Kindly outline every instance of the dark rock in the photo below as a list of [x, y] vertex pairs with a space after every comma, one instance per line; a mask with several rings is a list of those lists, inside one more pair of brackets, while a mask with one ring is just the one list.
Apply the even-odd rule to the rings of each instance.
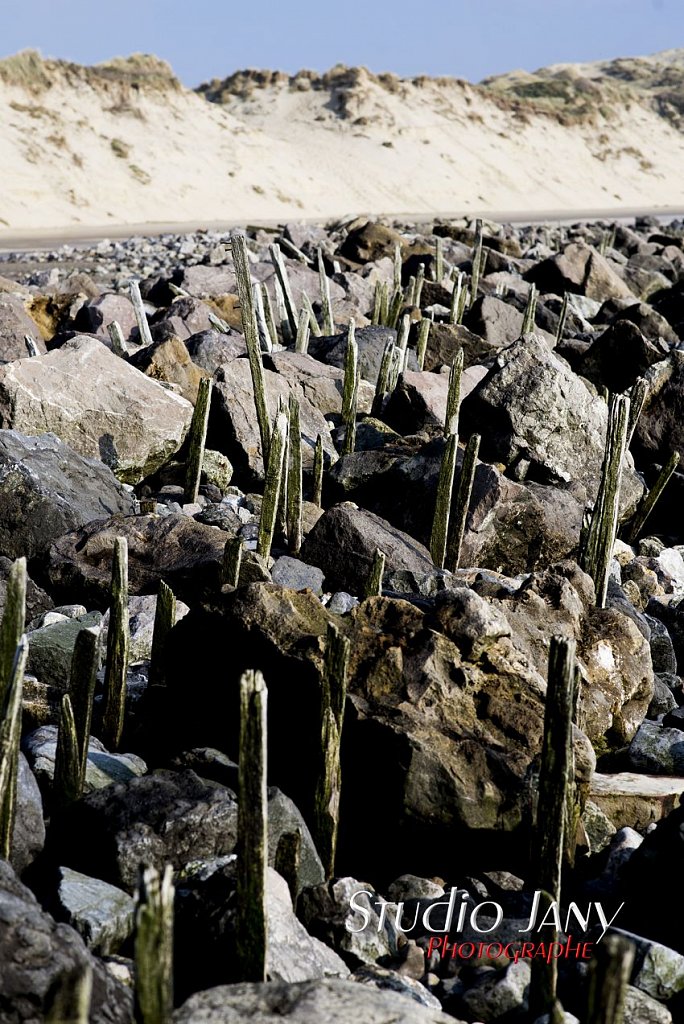
[[[355, 337], [359, 351], [359, 373], [362, 379], [376, 386], [384, 349], [388, 341], [396, 341], [396, 331], [388, 327], [371, 326], [356, 330]], [[309, 346], [310, 355], [326, 364], [343, 368], [345, 359], [347, 343], [347, 332], [345, 329], [341, 334], [329, 337], [311, 338]], [[418, 369], [414, 351], [409, 349], [408, 369]]]
[[612, 267], [609, 261], [595, 250], [583, 242], [573, 242], [564, 248], [562, 252], [536, 264], [524, 275], [526, 279], [536, 284], [541, 292], [562, 295], [565, 291], [578, 293], [600, 301], [616, 297], [635, 298], [634, 294]]
[[[492, 360], [500, 346], [483, 332], [482, 336], [462, 325], [443, 324], [434, 322], [430, 328], [424, 366], [426, 371], [435, 371], [445, 364], [450, 366], [459, 349], [464, 349], [464, 367], [485, 364]], [[520, 318], [520, 327], [523, 319]]]
[[649, 389], [644, 407], [635, 431], [634, 444], [639, 453], [647, 459], [665, 463], [673, 451], [677, 451], [684, 459], [684, 421], [681, 416], [684, 405], [684, 351], [673, 350], [668, 358], [652, 366], [647, 375]]
[[246, 355], [246, 344], [242, 335], [232, 331], [228, 335], [212, 329], [193, 334], [186, 342], [187, 349], [193, 363], [213, 375], [220, 366], [235, 359]]
[[42, 800], [38, 784], [25, 756], [19, 752], [16, 811], [10, 856], [10, 863], [18, 875], [22, 874], [42, 851], [45, 841], [45, 829]]
[[405, 241], [399, 233], [381, 223], [373, 221], [369, 221], [364, 225], [351, 231], [347, 236], [340, 249], [340, 254], [346, 258], [356, 263], [365, 263], [372, 262], [384, 256], [394, 257], [396, 246], [402, 247]]
[[636, 325], [628, 319], [622, 319], [617, 321], [596, 339], [582, 358], [576, 361], [573, 367], [577, 373], [596, 384], [606, 386], [610, 392], [623, 392], [633, 385], [638, 376], [642, 376], [649, 367], [667, 355], [669, 348], [666, 342], [655, 343], [647, 340]]
[[[53, 607], [53, 602], [49, 595], [34, 583], [29, 577], [27, 581], [26, 604], [26, 621], [30, 622]], [[8, 558], [0, 556], [0, 619], [4, 611], [7, 591], [7, 583], [13, 562]]]

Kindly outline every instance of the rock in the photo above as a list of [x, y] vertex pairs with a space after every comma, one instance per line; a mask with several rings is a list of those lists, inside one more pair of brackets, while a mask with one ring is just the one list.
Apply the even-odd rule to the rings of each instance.
[[[493, 296], [484, 296], [475, 302], [465, 317], [467, 327], [477, 335], [481, 336], [489, 349], [489, 353], [481, 352], [480, 354], [490, 361], [499, 349], [507, 347], [521, 337], [524, 315], [514, 306], [500, 298]], [[555, 343], [555, 338], [539, 328], [534, 328], [538, 336], [543, 337], [550, 349]], [[482, 362], [482, 357], [473, 361]]]
[[[336, 878], [305, 890], [301, 895], [298, 905], [298, 914], [308, 931], [336, 951], [352, 969], [364, 964], [373, 964], [381, 957], [394, 955], [397, 951], [397, 933], [389, 917], [382, 922], [374, 906], [376, 895], [372, 887], [353, 878]], [[363, 906], [368, 917], [353, 914], [349, 906], [353, 897], [357, 906]], [[368, 922], [366, 926], [362, 927], [364, 920]], [[370, 897], [361, 893], [372, 893]]]
[[684, 775], [684, 730], [665, 728], [657, 722], [644, 721], [639, 728], [630, 745], [629, 752], [629, 763], [638, 771], [656, 775]]
[[[237, 359], [221, 367], [216, 378], [210, 423], [209, 444], [226, 452], [237, 472], [250, 483], [263, 480], [263, 462], [249, 366], [247, 359]], [[305, 391], [296, 386], [291, 386], [283, 375], [264, 369], [267, 406], [271, 419], [275, 417], [279, 397], [287, 401], [292, 393], [300, 400], [300, 417], [302, 436], [302, 457], [305, 472], [312, 469], [316, 439], [320, 433], [328, 461], [334, 461], [337, 456], [324, 415], [307, 399]]]
[[319, 596], [322, 592], [324, 575], [321, 569], [308, 565], [299, 559], [288, 556], [281, 556], [276, 561], [271, 571], [273, 582], [285, 587], [295, 590], [309, 589]]
[[294, 832], [299, 832], [301, 839], [299, 872], [297, 881], [299, 894], [306, 887], [319, 885], [324, 879], [324, 870], [309, 830], [300, 811], [291, 799], [276, 787], [268, 787], [268, 814], [269, 860], [270, 867], [275, 867], [278, 845], [283, 835]]
[[665, 1002], [684, 989], [684, 956], [674, 950], [636, 934], [620, 929], [611, 929], [617, 934], [626, 938], [636, 946], [635, 960], [631, 978], [631, 984], [654, 999]]
[[628, 320], [624, 319], [616, 322], [598, 337], [580, 359], [574, 362], [573, 367], [577, 373], [599, 386], [606, 386], [610, 392], [623, 392], [632, 386], [638, 377], [643, 375], [649, 367], [667, 355], [669, 347], [665, 342], [659, 343], [647, 340], [636, 325]]
[[173, 283], [191, 295], [197, 298], [213, 297], [230, 293], [237, 293], [234, 268], [231, 260], [221, 266], [200, 265], [193, 265], [176, 269], [172, 276]]
[[68, 691], [72, 657], [77, 636], [84, 629], [99, 626], [102, 618], [98, 611], [75, 618], [65, 618], [59, 621], [32, 631], [29, 635], [29, 655], [27, 665], [28, 671], [35, 674], [42, 683], [55, 687], [63, 692]]
[[648, 304], [643, 302], [631, 304], [616, 313], [613, 322], [629, 321], [635, 324], [646, 338], [653, 342], [663, 341], [669, 346], [676, 346], [679, 342], [679, 338], [666, 319]]
[[107, 327], [114, 321], [118, 322], [121, 328], [125, 342], [129, 343], [133, 342], [136, 347], [140, 345], [141, 340], [134, 308], [128, 296], [109, 292], [104, 292], [96, 298], [87, 301], [78, 313], [77, 324], [86, 333], [95, 334], [111, 349], [111, 342]]
[[195, 365], [213, 375], [220, 366], [246, 355], [246, 345], [243, 335], [232, 331], [228, 335], [214, 329], [202, 331], [192, 335], [185, 343], [190, 357]]
[[364, 225], [354, 229], [348, 234], [339, 251], [342, 256], [356, 263], [369, 263], [386, 256], [393, 257], [397, 246], [404, 247], [405, 239], [396, 231], [376, 221], [369, 221]]
[[[114, 784], [89, 794], [68, 809], [61, 819], [55, 842], [55, 857], [63, 864], [132, 892], [137, 885], [139, 864], [144, 862], [160, 870], [169, 862], [177, 872], [192, 860], [206, 860], [233, 852], [237, 834], [237, 805], [233, 794], [223, 787], [207, 783], [190, 771], [181, 772], [159, 771], [154, 774]], [[81, 839], [85, 834], [90, 839], [86, 845]]]
[[[364, 965], [356, 969], [352, 977], [355, 982], [366, 985], [371, 985], [383, 991], [395, 992], [418, 1003], [419, 1005], [441, 1011], [441, 1005], [439, 1000], [429, 992], [427, 988], [417, 980], [390, 969], [375, 964], [371, 965]], [[419, 950], [420, 960], [424, 959], [423, 951]]]
[[349, 502], [328, 509], [305, 540], [302, 549], [302, 559], [323, 570], [327, 587], [361, 594], [371, 569], [375, 551], [379, 548], [386, 556], [385, 570], [404, 569], [417, 572], [429, 572], [433, 564], [427, 549], [377, 516], [358, 508]]
[[528, 1007], [528, 993], [531, 976], [531, 968], [528, 961], [519, 959], [518, 963], [509, 964], [503, 971], [488, 972], [479, 979], [480, 983], [467, 990], [462, 999], [465, 1009], [475, 1017], [485, 1020], [497, 1020], [507, 1014], [525, 1012]]
[[[88, 793], [101, 789], [114, 783], [123, 782], [145, 774], [147, 770], [145, 762], [133, 753], [110, 753], [96, 737], [91, 736], [89, 740], [84, 792]], [[30, 765], [44, 793], [49, 794], [54, 776], [58, 729], [57, 725], [45, 725], [28, 734], [23, 741], [23, 747]]]
[[226, 534], [179, 513], [163, 516], [151, 514], [127, 517], [117, 516], [98, 522], [64, 535], [52, 545], [46, 557], [46, 571], [52, 589], [66, 601], [81, 596], [90, 607], [107, 608], [110, 602], [111, 562], [114, 538], [121, 535], [128, 540], [129, 568], [129, 591], [132, 595], [158, 592], [159, 581], [163, 579], [180, 599], [191, 604], [200, 593], [218, 588]]
[[52, 987], [65, 973], [89, 966], [93, 972], [93, 986], [89, 1021], [93, 1024], [131, 1024], [133, 1018], [132, 993], [113, 978], [100, 962], [89, 953], [79, 935], [67, 925], [57, 923], [41, 909], [30, 890], [18, 881], [9, 864], [0, 861], [0, 990], [3, 996], [3, 1024], [39, 1024], [47, 1018]]
[[231, 482], [233, 474], [233, 468], [228, 458], [220, 452], [205, 448], [202, 464], [201, 483], [206, 484], [212, 484], [225, 494]]
[[637, 1024], [672, 1024], [673, 1018], [669, 1010], [654, 998], [629, 984], [626, 990], [624, 1011], [626, 1020], [633, 1021]]
[[[465, 432], [481, 431], [483, 457], [504, 462], [510, 468], [524, 462], [528, 477], [546, 483], [574, 483], [583, 485], [592, 501], [597, 491], [604, 452], [607, 421], [607, 405], [593, 394], [536, 335], [528, 335], [500, 353], [486, 378], [464, 401], [461, 412], [461, 430]], [[634, 508], [643, 491], [628, 454], [624, 465], [620, 503], [623, 513]]]
[[617, 831], [617, 827], [597, 804], [591, 800], [587, 800], [581, 819], [589, 845], [589, 854], [593, 855], [606, 848]]
[[179, 449], [189, 426], [192, 413], [191, 404], [145, 376], [90, 336], [74, 336], [60, 348], [44, 356], [13, 362], [0, 367], [0, 427], [13, 429], [29, 435], [52, 432], [82, 456], [100, 458], [122, 482], [136, 483], [156, 470]]
[[59, 536], [94, 520], [105, 518], [116, 513], [130, 513], [134, 510], [132, 496], [123, 489], [109, 468], [97, 460], [79, 455], [53, 434], [47, 433], [39, 437], [23, 435], [13, 430], [0, 430], [0, 554], [14, 559], [23, 555], [30, 559], [41, 553]]
[[220, 987], [193, 995], [174, 1015], [172, 1024], [241, 1024], [248, 1019], [251, 1024], [270, 1024], [287, 1019], [288, 1024], [319, 1024], [333, 1021], [338, 1024], [408, 1024], [454, 1024], [454, 1017], [420, 1005], [403, 995], [338, 979], [325, 979], [289, 985], [275, 982], [261, 985], [242, 984]]
[[10, 856], [10, 863], [18, 875], [22, 874], [42, 851], [46, 835], [41, 794], [35, 777], [24, 754], [19, 752], [16, 809]]
[[[154, 623], [156, 613], [157, 595], [132, 596], [128, 601], [130, 642], [129, 649], [129, 663], [134, 663], [149, 660], [151, 653]], [[102, 646], [105, 650], [109, 624], [109, 608], [102, 618]], [[189, 607], [181, 601], [176, 601], [176, 622], [180, 621], [189, 611]]]
[[647, 717], [654, 720], [674, 710], [678, 707], [675, 697], [668, 683], [670, 679], [674, 678], [679, 686], [678, 677], [664, 676], [654, 674], [654, 694], [647, 713]]
[[[31, 578], [27, 576], [26, 607], [26, 621], [30, 622], [38, 616], [42, 614], [52, 607], [53, 603], [48, 594], [35, 584]], [[7, 590], [7, 583], [13, 562], [8, 558], [0, 556], [0, 618], [4, 612]]]
[[341, 615], [346, 615], [359, 603], [358, 599], [343, 591], [333, 594], [327, 606], [331, 613]]
[[442, 897], [444, 893], [444, 888], [432, 880], [423, 878], [410, 874], [404, 874], [395, 879], [387, 888], [387, 896], [391, 902], [399, 902], [409, 899], [425, 898], [434, 899]]
[[634, 443], [637, 450], [645, 458], [665, 463], [673, 451], [679, 452], [680, 456], [684, 458], [684, 433], [678, 411], [682, 398], [682, 390], [684, 386], [684, 351], [674, 349], [666, 360], [652, 366], [646, 375], [649, 385], [646, 401], [635, 431]]
[[[500, 346], [497, 342], [462, 325], [433, 322], [430, 328], [424, 366], [425, 371], [438, 371], [444, 365], [450, 366], [459, 349], [464, 349], [464, 364], [466, 368], [476, 365], [490, 363]], [[505, 306], [519, 317], [519, 325], [522, 326], [522, 318], [513, 307]], [[486, 298], [477, 302], [483, 306], [493, 300]], [[519, 337], [519, 329], [512, 340]]]
[[107, 955], [117, 951], [133, 931], [135, 902], [127, 893], [98, 879], [89, 877], [67, 868], [58, 868], [58, 887], [56, 895], [54, 913], [55, 918], [68, 924], [76, 930], [88, 948], [98, 955]]
[[[390, 327], [368, 326], [355, 331], [355, 338], [359, 351], [358, 365], [360, 377], [375, 387], [385, 347], [389, 341], [395, 342], [397, 337], [396, 331]], [[309, 345], [309, 353], [316, 359], [341, 369], [344, 367], [348, 333], [346, 330], [338, 335], [329, 337], [311, 338]], [[414, 351], [409, 348], [408, 369], [417, 370], [417, 364]]]
[[552, 293], [562, 296], [565, 291], [578, 293], [601, 302], [611, 298], [635, 298], [634, 294], [612, 267], [607, 259], [583, 242], [573, 242], [565, 247], [563, 251], [536, 264], [525, 273], [524, 279], [536, 283], [541, 293]]
[[645, 618], [651, 631], [650, 646], [654, 672], [661, 674], [675, 674], [677, 669], [677, 661], [672, 640], [665, 624], [658, 619], [646, 614]]
[[210, 305], [192, 296], [182, 296], [175, 299], [162, 315], [161, 323], [170, 319], [174, 320], [178, 319], [183, 323], [187, 338], [212, 329], [211, 322], [209, 318], [212, 313], [216, 315], [215, 310]]
[[[265, 365], [285, 379], [290, 387], [302, 395], [325, 417], [340, 415], [342, 411], [342, 401], [344, 370], [336, 366], [323, 364], [308, 354], [286, 351], [265, 355]], [[360, 380], [357, 398], [357, 407], [360, 414], [370, 412], [374, 396], [374, 388], [366, 381]]]
[[196, 401], [200, 382], [208, 373], [193, 363], [186, 345], [176, 337], [169, 337], [140, 350], [131, 357], [130, 363], [146, 375], [152, 379], [178, 385], [180, 395], [194, 405]]
[[[443, 431], [446, 414], [449, 385], [448, 375], [414, 371], [406, 371], [400, 375], [398, 385], [391, 395], [383, 414], [389, 425], [403, 434], [412, 434], [424, 430]], [[466, 396], [463, 388], [462, 397]]]
[[0, 291], [0, 363], [26, 359], [29, 355], [25, 340], [26, 335], [31, 337], [40, 353], [44, 355], [46, 348], [37, 325], [28, 313], [21, 297], [4, 291]]

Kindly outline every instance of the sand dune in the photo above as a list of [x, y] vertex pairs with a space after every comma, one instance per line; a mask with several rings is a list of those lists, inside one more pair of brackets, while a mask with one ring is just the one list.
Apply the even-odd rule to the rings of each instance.
[[616, 75], [615, 64], [551, 69], [535, 77], [517, 73], [478, 87], [456, 79], [403, 79], [373, 75], [363, 69], [335, 68], [326, 75], [245, 72], [193, 92], [181, 86], [164, 63], [140, 56], [89, 69], [24, 53], [0, 63], [0, 233], [155, 222], [223, 222], [337, 217], [360, 213], [522, 211], [684, 207], [684, 142], [671, 80], [684, 77], [684, 61], [681, 51], [636, 63], [649, 73]]

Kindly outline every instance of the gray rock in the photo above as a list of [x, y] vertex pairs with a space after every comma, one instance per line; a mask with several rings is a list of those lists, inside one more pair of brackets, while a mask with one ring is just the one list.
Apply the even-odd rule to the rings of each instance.
[[483, 1020], [496, 1020], [510, 1013], [527, 1011], [528, 1005], [528, 992], [531, 976], [530, 963], [520, 959], [517, 963], [509, 964], [503, 972], [495, 971], [484, 976], [480, 984], [468, 989], [462, 997], [462, 1002], [474, 1016]]
[[98, 611], [74, 618], [66, 618], [32, 631], [29, 635], [29, 655], [27, 665], [28, 671], [36, 675], [40, 681], [66, 692], [69, 686], [70, 669], [76, 638], [82, 629], [100, 626], [102, 616]]
[[637, 731], [629, 747], [629, 760], [635, 769], [649, 774], [664, 775], [680, 775], [684, 773], [684, 730], [665, 728], [657, 722], [644, 721]]
[[318, 854], [311, 834], [301, 813], [292, 800], [276, 787], [268, 787], [268, 818], [269, 864], [275, 868], [277, 851], [280, 840], [286, 833], [299, 832], [301, 838], [300, 863], [298, 878], [298, 893], [307, 887], [319, 885], [324, 881], [325, 875], [322, 863]]
[[[359, 369], [360, 377], [374, 386], [376, 385], [384, 349], [388, 341], [396, 341], [396, 332], [392, 328], [373, 326], [359, 329], [354, 333], [359, 351]], [[315, 358], [329, 365], [343, 369], [347, 342], [347, 330], [333, 337], [311, 338], [308, 352]], [[418, 369], [414, 350], [409, 350], [408, 370]]]
[[[334, 949], [352, 969], [362, 964], [372, 964], [381, 957], [394, 955], [397, 951], [397, 933], [389, 916], [385, 915], [384, 927], [374, 905], [376, 898], [373, 888], [367, 884], [348, 877], [331, 880], [305, 890], [301, 895], [298, 905], [298, 914], [308, 931]], [[364, 917], [349, 908], [353, 896], [358, 905], [365, 906], [369, 924], [363, 928]], [[371, 892], [373, 896], [359, 894]]]
[[43, 849], [46, 835], [41, 794], [37, 781], [24, 754], [20, 752], [18, 764], [16, 811], [10, 855], [10, 863], [19, 876], [33, 862]]
[[88, 951], [79, 935], [66, 924], [58, 924], [42, 910], [31, 892], [18, 881], [9, 864], [0, 861], [0, 990], [2, 994], [2, 1024], [41, 1024], [46, 1018], [49, 1006], [50, 991], [59, 978], [67, 972], [90, 966], [93, 972], [93, 987], [90, 1016], [90, 1024], [131, 1024], [133, 1016], [132, 996]]
[[[26, 594], [26, 618], [29, 623], [53, 607], [53, 602], [49, 595], [34, 583], [32, 579], [28, 576]], [[10, 574], [13, 561], [6, 557], [0, 556], [0, 619], [4, 612], [7, 590], [7, 581]]]
[[37, 325], [31, 318], [26, 310], [24, 302], [20, 296], [0, 291], [0, 362], [6, 362], [28, 358], [29, 355], [25, 341], [25, 336], [29, 335], [33, 340], [40, 353], [44, 353], [46, 349]]
[[117, 321], [121, 328], [125, 342], [134, 342], [137, 347], [141, 341], [134, 309], [128, 295], [105, 292], [94, 299], [89, 301], [84, 305], [79, 313], [78, 322], [83, 324], [84, 330], [88, 333], [94, 334], [103, 340], [107, 347], [111, 348], [111, 342], [107, 328], [110, 323]]
[[274, 1024], [285, 1019], [291, 1024], [320, 1024], [333, 1021], [337, 1024], [415, 1024], [454, 1024], [454, 1017], [420, 1005], [402, 995], [337, 979], [325, 979], [291, 985], [272, 983], [257, 985], [243, 984], [220, 987], [193, 995], [174, 1015], [172, 1024], [242, 1024], [246, 1019], [252, 1024]]
[[199, 298], [211, 297], [237, 293], [234, 268], [231, 260], [222, 266], [194, 265], [177, 270], [173, 276], [174, 283], [192, 296]]
[[[84, 788], [85, 793], [92, 792], [113, 784], [127, 781], [145, 774], [147, 770], [145, 762], [135, 754], [109, 753], [101, 742], [95, 736], [90, 736]], [[48, 790], [54, 777], [58, 729], [56, 725], [44, 725], [30, 733], [22, 742], [30, 766], [43, 790]]]
[[412, 874], [404, 874], [395, 879], [387, 888], [387, 897], [392, 902], [401, 902], [408, 899], [425, 898], [435, 899], [444, 896], [444, 887], [435, 882]]
[[380, 549], [386, 556], [385, 570], [405, 569], [419, 573], [428, 573], [433, 567], [429, 553], [425, 547], [378, 516], [360, 509], [351, 503], [343, 503], [328, 510], [308, 535], [302, 547], [302, 558], [323, 570], [327, 587], [361, 594], [369, 574], [376, 549]]
[[325, 977], [347, 977], [348, 970], [343, 960], [329, 947], [309, 934], [294, 914], [290, 895], [286, 882], [271, 868], [267, 868], [268, 941], [268, 954], [267, 967], [269, 979], [273, 981], [296, 982]]
[[587, 800], [582, 816], [582, 820], [589, 846], [590, 855], [598, 853], [610, 844], [612, 838], [618, 830], [598, 805], [591, 800]]
[[650, 644], [654, 673], [661, 674], [674, 674], [677, 670], [677, 661], [671, 636], [665, 624], [659, 619], [647, 614], [645, 618], [651, 631]]
[[58, 868], [58, 885], [54, 917], [72, 926], [80, 935], [88, 948], [98, 955], [106, 955], [117, 951], [133, 931], [135, 900], [125, 892], [98, 879], [86, 876], [67, 868]]
[[[352, 980], [361, 984], [374, 986], [382, 991], [394, 992], [410, 999], [422, 1006], [441, 1011], [441, 1005], [439, 1000], [429, 992], [427, 988], [417, 980], [395, 971], [374, 964], [358, 967], [352, 976]], [[423, 955], [421, 950], [421, 959]]]
[[669, 1010], [654, 998], [629, 984], [626, 991], [624, 1013], [625, 1011], [625, 1020], [637, 1024], [672, 1024], [673, 1018]]
[[610, 299], [626, 297], [636, 301], [636, 296], [613, 268], [608, 260], [582, 241], [569, 244], [559, 253], [534, 265], [525, 275], [526, 279], [537, 284], [542, 293], [551, 292], [560, 296], [566, 291], [583, 295], [600, 302]]
[[672, 452], [677, 451], [684, 459], [684, 428], [677, 412], [684, 386], [684, 351], [675, 348], [668, 358], [650, 368], [646, 376], [649, 383], [647, 398], [635, 432], [634, 445], [647, 458], [664, 464]]
[[[157, 602], [157, 595], [140, 595], [131, 597], [128, 602], [130, 639], [129, 656], [130, 664], [150, 659]], [[102, 618], [102, 637], [101, 641], [102, 649], [106, 650], [109, 622], [109, 608]], [[189, 611], [189, 607], [181, 601], [176, 601], [176, 622], [180, 621]]]
[[13, 430], [0, 430], [0, 554], [14, 559], [23, 555], [30, 559], [44, 551], [54, 539], [95, 519], [101, 519], [117, 513], [131, 513], [134, 506], [132, 496], [124, 490], [108, 467], [98, 460], [79, 455], [53, 434], [45, 433], [39, 437], [23, 435]]
[[311, 589], [317, 595], [322, 594], [324, 574], [321, 569], [307, 564], [299, 559], [288, 556], [281, 556], [276, 561], [271, 570], [271, 575], [273, 582], [285, 587], [295, 590]]
[[181, 447], [193, 414], [191, 404], [114, 355], [95, 338], [76, 335], [59, 348], [44, 356], [13, 362], [0, 367], [0, 427], [14, 429], [28, 435], [52, 432], [82, 456], [98, 458], [112, 469], [119, 480], [134, 484], [157, 469]]
[[[494, 296], [486, 296], [477, 300], [465, 318], [467, 327], [477, 335], [481, 336], [490, 348], [489, 359], [496, 354], [496, 350], [508, 346], [521, 337], [524, 315], [514, 305]], [[553, 347], [555, 339], [535, 326], [534, 330], [544, 337], [548, 346]]]
[[192, 360], [195, 364], [213, 375], [220, 366], [228, 363], [235, 359], [246, 355], [246, 346], [243, 335], [232, 331], [228, 334], [213, 330], [204, 330], [192, 335], [185, 343]]
[[674, 679], [679, 685], [679, 680], [677, 676], [654, 674], [654, 695], [648, 710], [647, 717], [651, 719], [657, 719], [678, 707], [675, 697], [669, 684], [669, 680]]
[[635, 960], [631, 980], [631, 984], [654, 999], [665, 1002], [684, 989], [684, 955], [659, 943], [627, 931], [612, 929], [616, 933], [630, 940], [636, 947]]
[[344, 615], [348, 614], [359, 603], [357, 598], [343, 591], [339, 591], [333, 594], [327, 606], [330, 611], [335, 614]]

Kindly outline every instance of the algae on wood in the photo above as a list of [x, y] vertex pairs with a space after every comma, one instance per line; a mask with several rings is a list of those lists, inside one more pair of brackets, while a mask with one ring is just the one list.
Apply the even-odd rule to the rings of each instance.
[[110, 751], [118, 750], [122, 735], [125, 717], [126, 685], [130, 643], [128, 601], [128, 551], [126, 538], [116, 537], [114, 541], [112, 571], [110, 614], [107, 644], [107, 654], [104, 686], [103, 741]]

